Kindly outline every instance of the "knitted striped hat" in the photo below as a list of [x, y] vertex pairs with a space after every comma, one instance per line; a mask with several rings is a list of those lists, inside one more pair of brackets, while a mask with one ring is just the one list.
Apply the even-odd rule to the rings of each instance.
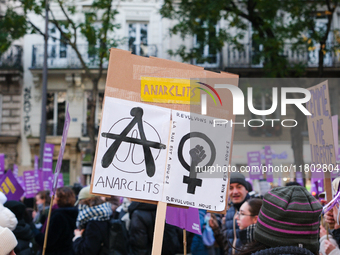
[[319, 221], [319, 217], [323, 208], [318, 201], [302, 186], [290, 186], [288, 187], [279, 187], [273, 189], [264, 195], [263, 204], [260, 211], [257, 224], [255, 231], [255, 240], [264, 244], [270, 247], [287, 246], [297, 246], [305, 248], [318, 255], [319, 246], [318, 237]]

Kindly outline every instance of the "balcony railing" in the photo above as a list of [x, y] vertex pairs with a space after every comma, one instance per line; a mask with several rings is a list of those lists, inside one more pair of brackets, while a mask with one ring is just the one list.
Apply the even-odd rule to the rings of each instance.
[[[76, 53], [71, 46], [58, 43], [48, 45], [48, 68], [63, 69], [79, 69], [83, 68], [83, 67]], [[39, 69], [43, 67], [44, 49], [43, 43], [38, 45], [33, 45], [32, 50], [32, 59], [31, 68]], [[85, 62], [89, 68], [98, 68], [99, 64], [99, 60], [96, 55], [92, 55], [88, 53], [88, 45], [77, 45], [78, 49]], [[152, 56], [157, 57], [157, 45], [132, 45], [134, 46], [130, 49], [134, 55], [135, 54], [145, 56]], [[108, 61], [104, 61], [103, 68], [107, 68], [108, 64]]]
[[23, 66], [22, 65], [22, 47], [17, 45], [12, 45], [8, 50], [3, 53], [0, 52], [0, 69], [9, 69], [22, 70]]
[[[258, 61], [258, 55], [261, 51], [254, 51], [250, 43], [243, 45], [243, 49], [239, 50], [232, 46], [228, 46], [227, 51], [227, 58], [226, 67], [239, 68], [259, 68], [263, 67], [263, 61]], [[308, 49], [307, 47], [301, 46], [297, 49], [293, 49], [292, 44], [285, 44], [284, 49], [283, 56], [287, 58], [289, 63], [293, 64], [296, 63], [304, 64], [308, 67], [317, 67], [319, 59], [319, 47], [317, 46], [312, 49]], [[326, 53], [324, 57], [324, 67], [340, 67], [340, 53], [338, 52], [331, 51]], [[329, 44], [327, 48], [331, 48], [332, 44]]]

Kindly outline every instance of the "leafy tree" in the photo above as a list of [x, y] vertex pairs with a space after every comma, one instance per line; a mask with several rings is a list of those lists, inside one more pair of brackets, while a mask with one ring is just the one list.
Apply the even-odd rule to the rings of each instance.
[[[290, 43], [293, 50], [299, 51], [307, 48], [311, 42], [305, 34], [322, 45], [319, 52], [319, 73], [322, 73], [323, 65], [323, 57], [327, 49], [325, 45], [330, 29], [332, 19], [338, 0], [299, 1], [293, 0], [217, 0], [180, 0], [182, 1], [165, 0], [160, 12], [163, 17], [179, 21], [170, 30], [170, 35], [179, 34], [183, 40], [187, 36], [196, 36], [200, 43], [188, 50], [183, 44], [176, 51], [169, 51], [170, 55], [180, 55], [185, 62], [194, 58], [200, 60], [204, 59], [203, 49], [205, 45], [214, 48], [216, 52], [221, 51], [225, 43], [241, 51], [244, 50], [242, 42], [250, 23], [252, 31], [251, 38], [254, 56], [252, 64], [262, 63], [266, 77], [288, 77], [292, 75], [292, 70], [294, 70], [293, 76], [299, 77], [303, 72], [306, 63], [289, 63], [285, 51], [285, 44]], [[295, 164], [300, 165], [304, 164], [303, 157], [303, 138], [301, 134], [305, 127], [306, 117], [295, 106], [294, 111], [298, 125], [290, 130]], [[323, 7], [326, 6], [325, 14], [327, 14], [328, 22], [325, 29], [316, 30], [316, 16]], [[222, 19], [228, 22], [228, 27], [220, 28], [218, 32], [214, 32], [215, 26]], [[233, 33], [228, 32], [233, 28]], [[299, 95], [290, 95], [296, 97]]]
[[[50, 2], [55, 7], [49, 9], [49, 22], [55, 25], [61, 35], [60, 41], [71, 46], [75, 52], [80, 62], [86, 78], [90, 79], [93, 85], [89, 101], [90, 111], [88, 114], [87, 124], [90, 141], [90, 146], [91, 154], [94, 155], [96, 143], [95, 142], [95, 114], [98, 91], [98, 84], [103, 75], [105, 64], [109, 57], [109, 48], [116, 47], [122, 41], [115, 38], [114, 31], [121, 26], [115, 23], [115, 16], [119, 13], [111, 0], [94, 0], [90, 6], [79, 15], [79, 10], [80, 4], [72, 0], [51, 0]], [[0, 19], [1, 33], [0, 40], [2, 53], [16, 39], [21, 37], [28, 32], [38, 33], [45, 37], [44, 31], [40, 30], [37, 25], [32, 20], [29, 14], [33, 13], [43, 18], [45, 13], [45, 1], [19, 0], [13, 0], [6, 3], [7, 8], [5, 14]], [[81, 53], [78, 43], [81, 37], [85, 38], [88, 45], [88, 54], [91, 55], [91, 62], [88, 62]], [[54, 13], [57, 9], [61, 12], [63, 16], [62, 20], [57, 18]], [[90, 69], [95, 63], [96, 71], [94, 72]], [[78, 21], [81, 15], [81, 21]], [[53, 38], [58, 40], [60, 38]]]

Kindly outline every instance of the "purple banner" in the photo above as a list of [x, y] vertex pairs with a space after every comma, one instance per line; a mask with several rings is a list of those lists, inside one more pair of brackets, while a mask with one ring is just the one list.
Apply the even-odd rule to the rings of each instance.
[[7, 171], [7, 173], [1, 178], [0, 183], [0, 191], [4, 193], [6, 196], [8, 201], [11, 200], [15, 200], [19, 201], [22, 196], [23, 196], [24, 192], [23, 188], [21, 186], [16, 179], [11, 171]]
[[65, 120], [64, 125], [62, 138], [61, 145], [55, 171], [54, 175], [53, 184], [53, 194], [54, 194], [57, 188], [58, 179], [58, 175], [59, 175], [62, 163], [62, 161], [66, 144], [68, 131], [69, 130], [70, 122], [70, 117], [68, 109], [68, 103], [67, 106], [65, 116]]
[[261, 179], [263, 178], [262, 171], [261, 155], [260, 151], [254, 151], [252, 152], [248, 152], [247, 155], [248, 165], [250, 168], [250, 170], [249, 175], [250, 179]]
[[273, 177], [273, 173], [272, 169], [273, 165], [272, 160], [272, 153], [271, 148], [270, 146], [266, 146], [264, 147], [265, 157], [265, 163], [267, 168], [266, 179], [267, 181], [272, 182], [274, 181]]
[[199, 213], [198, 209], [189, 207], [188, 209], [173, 207], [169, 206], [167, 207], [166, 218], [166, 223], [176, 226], [182, 229], [186, 229], [186, 230], [195, 234], [202, 235], [200, 226]]
[[52, 185], [53, 177], [53, 173], [51, 172], [46, 172], [42, 171], [42, 178], [43, 190], [48, 190], [52, 191]]
[[[333, 117], [332, 115], [332, 125], [333, 133], [334, 145], [335, 153], [337, 154], [338, 152], [339, 147], [338, 144], [338, 115], [334, 115]], [[336, 159], [337, 157], [338, 155], [336, 155]]]
[[0, 180], [5, 173], [5, 156], [4, 154], [0, 154]]
[[25, 190], [26, 194], [26, 198], [31, 198], [35, 197], [36, 193], [35, 186], [36, 179], [35, 181], [35, 175], [34, 170], [29, 170], [31, 171], [24, 171], [23, 175], [24, 179]]
[[53, 158], [54, 148], [54, 144], [51, 144], [45, 143], [43, 157], [43, 163], [42, 168], [43, 172], [53, 172]]
[[304, 186], [303, 177], [303, 176], [302, 172], [296, 172], [296, 182], [297, 182], [302, 186]]
[[26, 190], [24, 182], [23, 176], [20, 176], [16, 177], [16, 178], [21, 187], [23, 188], [24, 192], [23, 196], [26, 197], [26, 193], [25, 190]]
[[15, 163], [13, 166], [13, 174], [17, 179], [18, 175], [18, 167]]

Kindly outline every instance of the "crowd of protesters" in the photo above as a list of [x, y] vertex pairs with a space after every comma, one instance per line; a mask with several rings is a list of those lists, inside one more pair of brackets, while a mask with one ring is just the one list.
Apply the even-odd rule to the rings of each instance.
[[[320, 201], [315, 198], [303, 187], [295, 183], [282, 187], [273, 188], [262, 197], [254, 198], [251, 186], [241, 173], [232, 173], [230, 178], [229, 195], [229, 204], [225, 215], [210, 213], [204, 210], [199, 210], [201, 229], [203, 235], [192, 234], [172, 225], [165, 224], [162, 250], [162, 254], [169, 255], [183, 254], [183, 232], [186, 236], [186, 243], [188, 254], [197, 255], [228, 255], [232, 254], [245, 255], [251, 254], [260, 255], [274, 254], [279, 255], [333, 255], [340, 254], [340, 212], [338, 203], [330, 210], [323, 214], [323, 207], [328, 201]], [[49, 191], [39, 191], [31, 202], [29, 198], [22, 201], [8, 201], [4, 194], [0, 192], [0, 255], [14, 254], [23, 255], [37, 255], [42, 254], [45, 236], [47, 234], [45, 254], [50, 255], [98, 255], [110, 254], [125, 255], [151, 255], [156, 214], [156, 205], [137, 202], [132, 202], [127, 198], [112, 197], [108, 198], [95, 196], [90, 193], [90, 186], [79, 189], [68, 187], [58, 188], [52, 202]], [[340, 178], [336, 178], [332, 183], [334, 194], [338, 194], [340, 187]], [[46, 222], [50, 212], [49, 226]]]

